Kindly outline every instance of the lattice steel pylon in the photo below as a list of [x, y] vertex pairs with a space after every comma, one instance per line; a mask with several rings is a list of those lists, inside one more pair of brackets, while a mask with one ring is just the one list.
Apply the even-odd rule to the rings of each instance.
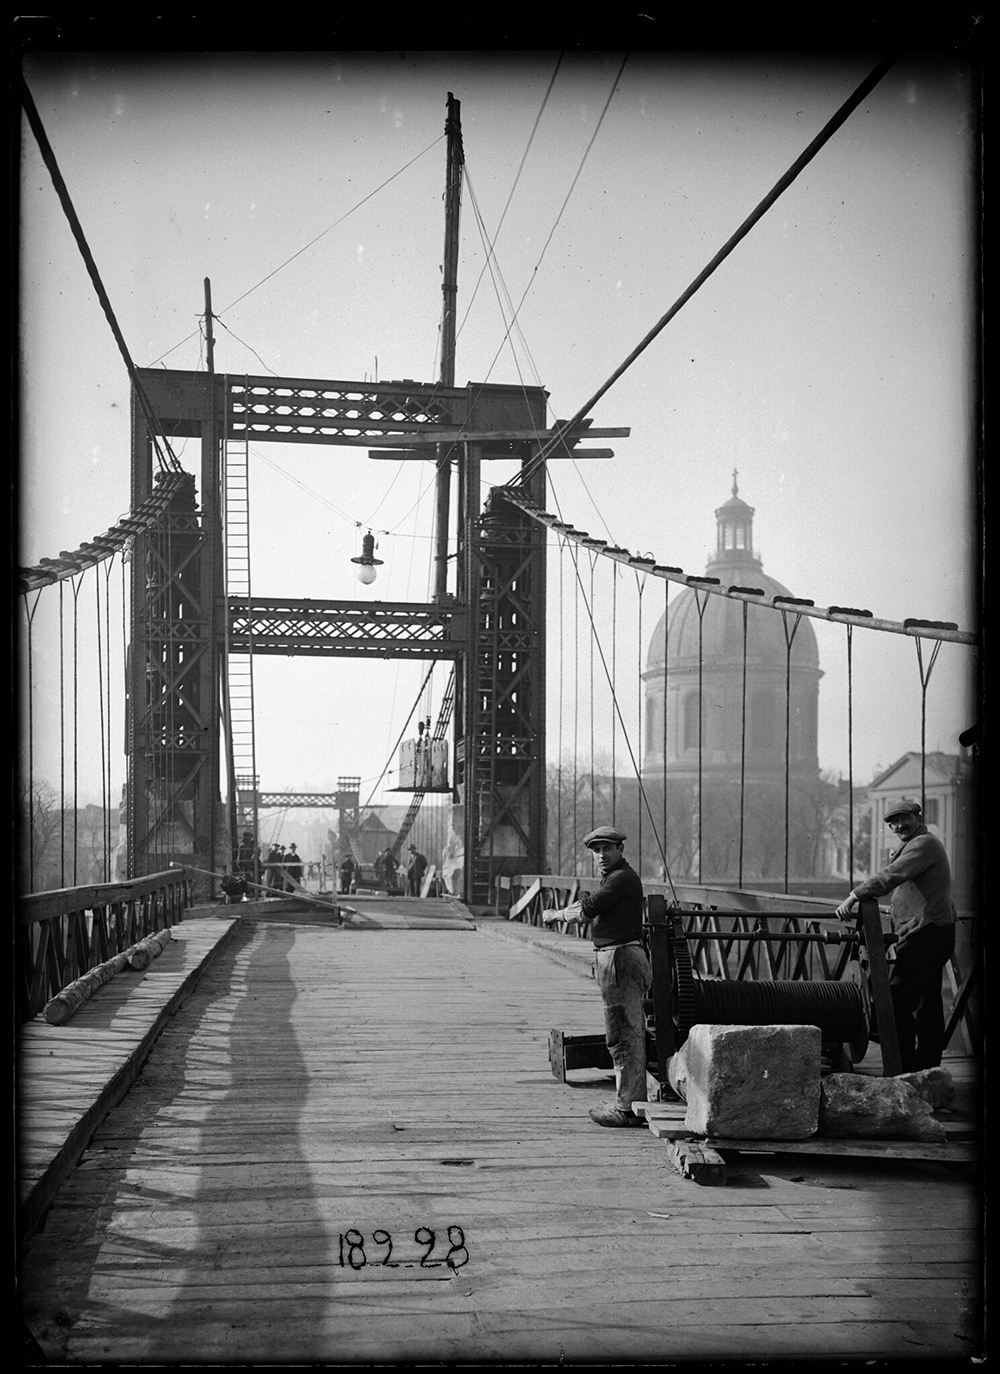
[[[465, 808], [466, 901], [489, 904], [498, 876], [545, 870], [545, 652], [546, 532], [513, 504], [503, 501], [503, 488], [496, 488], [485, 514], [479, 518], [468, 559], [468, 599], [475, 608], [473, 640], [466, 668], [465, 730], [458, 772]], [[533, 499], [544, 501], [544, 464], [530, 479], [528, 489]], [[522, 461], [530, 461], [531, 445]]]
[[258, 840], [259, 781], [256, 765], [254, 723], [254, 642], [250, 612], [251, 603], [249, 469], [248, 438], [244, 437], [224, 440], [223, 507], [224, 569], [226, 595], [229, 606], [246, 617], [249, 628], [237, 647], [232, 642], [227, 623], [226, 646], [226, 717], [228, 729], [231, 841], [235, 849], [239, 831], [250, 830]]

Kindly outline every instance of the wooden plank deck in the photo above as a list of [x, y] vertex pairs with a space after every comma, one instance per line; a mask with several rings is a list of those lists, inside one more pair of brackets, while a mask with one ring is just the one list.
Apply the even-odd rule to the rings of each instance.
[[[953, 1359], [981, 1353], [981, 1204], [975, 1180], [935, 1163], [735, 1155], [725, 1188], [701, 1189], [670, 1169], [663, 1144], [648, 1131], [601, 1131], [586, 1114], [610, 1089], [597, 1073], [572, 1086], [552, 1079], [547, 1052], [549, 1027], [600, 1030], [600, 1000], [591, 980], [494, 931], [340, 928], [244, 919], [170, 1021], [124, 1100], [109, 1113], [22, 1254], [20, 1289], [24, 1319], [48, 1359], [69, 1363], [665, 1362], [732, 1358]], [[71, 1082], [75, 1061], [65, 1058], [62, 1079]]]

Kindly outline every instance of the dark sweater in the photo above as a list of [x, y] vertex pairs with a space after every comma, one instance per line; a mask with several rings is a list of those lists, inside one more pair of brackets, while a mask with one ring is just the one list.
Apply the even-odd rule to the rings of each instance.
[[642, 940], [643, 902], [643, 889], [638, 875], [622, 857], [606, 874], [596, 892], [582, 894], [581, 906], [584, 917], [593, 920], [591, 933], [595, 947], [600, 948]]
[[956, 918], [952, 895], [950, 866], [944, 846], [938, 838], [923, 828], [894, 852], [888, 865], [853, 889], [854, 895], [860, 898], [880, 897], [891, 892], [891, 910], [894, 928], [901, 938], [928, 924], [946, 926], [953, 924]]

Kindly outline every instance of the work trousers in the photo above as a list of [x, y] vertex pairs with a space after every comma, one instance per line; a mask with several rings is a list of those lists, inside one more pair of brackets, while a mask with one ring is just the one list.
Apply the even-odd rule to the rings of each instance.
[[917, 928], [897, 945], [889, 980], [903, 1073], [940, 1065], [944, 1044], [944, 1019], [942, 993], [942, 972], [955, 947], [955, 924], [945, 926], [929, 924]]
[[632, 1101], [646, 1101], [646, 1035], [643, 1002], [651, 983], [650, 966], [642, 945], [623, 945], [596, 949], [596, 975], [604, 1006], [607, 1045], [615, 1069], [616, 1085], [616, 1105], [619, 1110], [630, 1112]]

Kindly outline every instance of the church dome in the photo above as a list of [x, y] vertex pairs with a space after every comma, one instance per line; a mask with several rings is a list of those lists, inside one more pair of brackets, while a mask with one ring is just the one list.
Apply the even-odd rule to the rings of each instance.
[[[700, 635], [702, 661], [716, 669], [742, 662], [744, 649], [743, 602], [689, 588], [676, 597], [660, 617], [651, 638], [647, 659], [647, 674], [662, 673], [665, 656], [671, 670], [698, 664]], [[717, 509], [717, 548], [707, 564], [705, 576], [717, 579], [722, 588], [760, 589], [762, 603], [770, 603], [773, 597], [791, 595], [785, 586], [762, 571], [761, 559], [752, 547], [752, 508], [739, 497], [734, 473], [732, 498]], [[819, 654], [814, 630], [807, 617], [784, 616], [774, 609], [750, 610], [747, 620], [746, 652], [748, 664], [785, 665], [787, 652], [786, 633], [792, 636], [791, 667], [819, 670]], [[664, 643], [665, 620], [668, 615], [668, 643]]]

